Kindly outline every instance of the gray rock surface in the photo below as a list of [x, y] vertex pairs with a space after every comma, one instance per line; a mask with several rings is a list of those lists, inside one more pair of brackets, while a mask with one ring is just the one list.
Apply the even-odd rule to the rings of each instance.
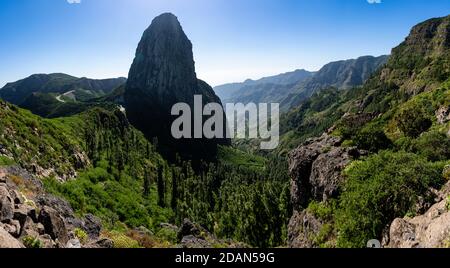
[[1, 226], [0, 227], [0, 248], [24, 248], [23, 244], [16, 239], [12, 236]]
[[398, 218], [393, 221], [390, 227], [389, 234], [389, 242], [385, 246], [393, 248], [435, 248], [450, 247], [450, 217], [449, 202], [447, 198], [450, 194], [450, 183], [448, 183], [441, 191], [439, 195], [440, 201], [431, 207], [425, 214], [411, 218]]

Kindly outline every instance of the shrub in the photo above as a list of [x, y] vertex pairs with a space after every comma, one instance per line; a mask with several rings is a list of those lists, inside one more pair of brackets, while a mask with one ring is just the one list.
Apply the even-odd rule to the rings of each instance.
[[450, 196], [447, 197], [447, 202], [446, 206], [447, 210], [449, 210], [450, 212]]
[[372, 152], [377, 152], [380, 150], [391, 148], [392, 144], [391, 140], [386, 136], [383, 130], [379, 127], [373, 126], [374, 125], [369, 125], [358, 132], [354, 138], [354, 141], [358, 148]]
[[[335, 216], [338, 233], [338, 247], [363, 247], [371, 239], [379, 238], [384, 227], [397, 217], [403, 217], [407, 213], [412, 210], [417, 201], [419, 196], [424, 196], [430, 187], [439, 188], [444, 182], [442, 175], [443, 164], [436, 164], [428, 162], [423, 158], [411, 153], [383, 151], [364, 160], [355, 162], [344, 171], [348, 179], [343, 186], [344, 190]], [[434, 200], [426, 200], [431, 202]]]
[[443, 176], [446, 180], [450, 180], [450, 165], [446, 165], [448, 166], [445, 166], [443, 172]]
[[14, 165], [15, 163], [13, 159], [3, 156], [0, 155], [0, 166], [7, 166]]
[[110, 238], [113, 242], [114, 248], [138, 248], [140, 247], [138, 241], [135, 240], [122, 233], [116, 231], [112, 231], [112, 232], [106, 234], [106, 236]]
[[321, 203], [314, 201], [311, 202], [308, 206], [307, 210], [319, 219], [327, 221], [332, 219], [336, 206], [336, 202], [337, 201], [333, 200], [327, 203]]
[[396, 115], [395, 120], [399, 129], [407, 136], [415, 138], [419, 136], [422, 133], [429, 129], [432, 125], [432, 120], [423, 107], [417, 104], [412, 103], [406, 106]]
[[79, 228], [75, 228], [74, 230], [74, 234], [79, 240], [82, 244], [86, 243], [88, 238], [88, 237], [87, 233], [83, 230]]
[[25, 247], [28, 248], [42, 248], [42, 242], [37, 238], [30, 236], [26, 236], [22, 238], [22, 241]]
[[440, 161], [450, 159], [450, 139], [444, 134], [436, 131], [432, 131], [423, 134], [423, 135], [413, 142], [412, 146], [413, 152], [426, 157], [430, 161]]
[[178, 241], [177, 232], [178, 231], [167, 228], [161, 228], [156, 234], [156, 236], [163, 240], [167, 241], [171, 243], [176, 244]]

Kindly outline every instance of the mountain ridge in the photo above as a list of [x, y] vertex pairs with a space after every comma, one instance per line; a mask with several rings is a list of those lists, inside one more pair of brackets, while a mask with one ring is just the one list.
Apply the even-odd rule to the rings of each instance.
[[88, 95], [94, 96], [107, 94], [125, 82], [126, 78], [123, 77], [106, 79], [92, 79], [84, 77], [80, 78], [62, 73], [53, 73], [49, 74], [33, 74], [26, 78], [13, 82], [7, 83], [4, 87], [0, 89], [0, 98], [17, 105], [21, 105], [24, 100], [34, 93], [49, 93], [62, 94], [72, 90], [81, 90], [86, 91]]
[[[331, 87], [342, 89], [347, 89], [352, 87], [361, 85], [379, 68], [386, 63], [388, 56], [383, 55], [378, 57], [370, 56], [364, 56], [354, 59], [331, 62], [323, 66], [319, 71], [313, 72], [309, 72], [302, 69], [274, 76], [267, 77], [256, 80], [247, 80], [242, 83], [233, 83], [215, 87], [215, 91], [220, 95], [223, 101], [235, 103], [239, 102], [244, 103], [252, 102], [256, 103], [263, 102], [279, 102], [281, 106], [282, 111], [286, 112], [291, 108], [296, 106], [303, 100], [309, 97], [317, 91]], [[290, 77], [295, 79], [289, 79]]]

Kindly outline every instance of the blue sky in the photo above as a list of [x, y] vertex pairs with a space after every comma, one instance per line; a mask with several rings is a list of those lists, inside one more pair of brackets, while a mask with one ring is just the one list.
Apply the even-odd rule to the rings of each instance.
[[171, 12], [178, 16], [186, 33], [193, 43], [198, 77], [214, 85], [270, 75], [302, 68], [314, 71], [330, 61], [352, 58], [364, 55], [377, 55], [386, 54], [404, 39], [412, 26], [426, 19], [450, 14], [450, 0], [383, 0], [378, 4], [370, 4], [371, 0], [155, 0], [83, 0], [78, 4], [69, 4], [67, 0], [0, 0], [0, 7], [0, 87], [6, 83], [37, 73], [62, 72], [81, 77], [101, 78], [127, 76], [140, 37], [154, 17], [164, 12]]

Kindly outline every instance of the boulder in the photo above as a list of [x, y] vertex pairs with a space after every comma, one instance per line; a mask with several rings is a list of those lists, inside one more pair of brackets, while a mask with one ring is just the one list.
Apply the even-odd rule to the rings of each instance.
[[82, 246], [81, 247], [81, 243], [78, 238], [77, 240], [76, 238], [74, 239], [72, 239], [67, 242], [65, 248], [81, 248]]
[[73, 210], [68, 202], [65, 200], [55, 196], [47, 194], [43, 195], [42, 195], [37, 198], [36, 203], [40, 206], [46, 206], [52, 208], [58, 212], [62, 217], [67, 218], [75, 218]]
[[45, 205], [41, 210], [39, 216], [38, 221], [43, 225], [45, 229], [45, 233], [50, 235], [53, 240], [57, 240], [64, 245], [68, 242], [68, 232], [63, 219], [59, 213], [54, 209]]
[[42, 244], [42, 248], [56, 248], [57, 246], [57, 245], [53, 240], [51, 236], [47, 234], [45, 234], [38, 237]]
[[21, 237], [30, 236], [32, 237], [36, 237], [45, 233], [45, 229], [42, 224], [36, 224], [30, 217], [26, 217], [24, 222], [22, 225], [22, 229], [20, 235]]
[[450, 121], [450, 107], [448, 106], [441, 106], [436, 112], [436, 117], [439, 124], [444, 124]]
[[102, 238], [98, 240], [90, 243], [85, 246], [85, 248], [113, 248], [114, 246], [114, 242], [110, 239], [106, 238]]
[[20, 223], [16, 220], [9, 220], [7, 224], [6, 222], [3, 226], [4, 230], [8, 232], [11, 235], [16, 238], [19, 237], [21, 229], [21, 227]]
[[10, 193], [11, 197], [13, 200], [15, 204], [23, 204], [24, 202], [24, 198], [22, 194], [16, 190], [11, 190]]
[[87, 214], [84, 219], [83, 224], [83, 228], [86, 232], [88, 235], [90, 239], [97, 239], [100, 235], [101, 229], [102, 227], [101, 220], [95, 216], [91, 214]]
[[191, 236], [189, 235], [196, 236], [194, 237], [200, 236], [201, 232], [200, 227], [196, 225], [188, 219], [184, 219], [183, 223], [179, 230], [178, 235], [179, 238], [181, 239], [186, 236]]
[[30, 218], [33, 222], [37, 222], [37, 217], [36, 210], [34, 207], [26, 205], [19, 205], [14, 211], [14, 219], [18, 220], [20, 223], [22, 227], [27, 219], [28, 218]]
[[24, 248], [23, 244], [12, 236], [6, 231], [2, 228], [4, 227], [0, 227], [0, 248]]
[[386, 246], [393, 248], [433, 248], [450, 247], [450, 212], [448, 208], [448, 193], [450, 182], [443, 189], [440, 196], [446, 196], [441, 201], [433, 205], [425, 214], [411, 218], [405, 217], [396, 219], [391, 223], [389, 233], [389, 241]]
[[14, 214], [14, 203], [6, 187], [4, 186], [0, 186], [0, 222], [7, 220], [13, 219]]

